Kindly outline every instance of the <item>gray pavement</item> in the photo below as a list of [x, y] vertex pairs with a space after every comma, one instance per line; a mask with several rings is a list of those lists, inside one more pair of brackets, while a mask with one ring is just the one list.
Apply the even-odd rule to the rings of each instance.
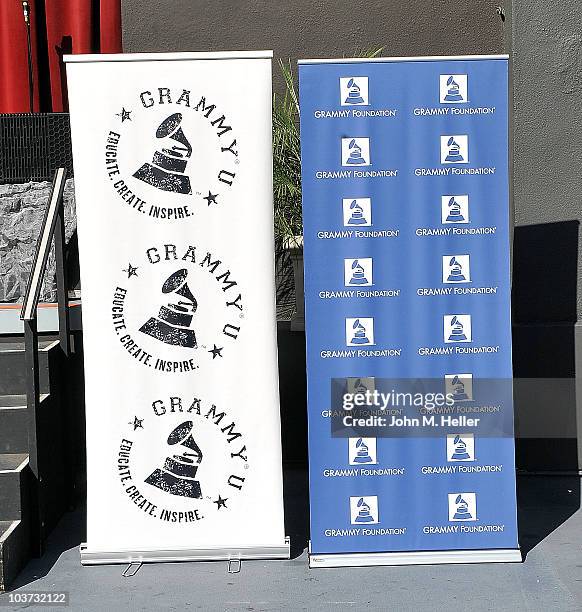
[[[70, 592], [70, 610], [149, 610], [260, 611], [283, 610], [334, 611], [389, 610], [477, 612], [483, 610], [522, 610], [543, 611], [582, 610], [582, 514], [580, 510], [580, 478], [560, 476], [522, 476], [518, 478], [520, 541], [526, 560], [520, 564], [498, 564], [353, 568], [308, 570], [305, 549], [308, 537], [307, 477], [305, 470], [287, 470], [285, 474], [286, 530], [292, 539], [292, 559], [288, 561], [243, 562], [240, 574], [228, 574], [226, 562], [144, 565], [133, 578], [122, 578], [123, 566], [80, 567], [78, 545], [83, 540], [85, 516], [82, 510], [67, 514], [52, 535], [45, 556], [29, 563], [17, 579], [13, 592], [63, 590]], [[24, 609], [9, 606], [5, 609]]]

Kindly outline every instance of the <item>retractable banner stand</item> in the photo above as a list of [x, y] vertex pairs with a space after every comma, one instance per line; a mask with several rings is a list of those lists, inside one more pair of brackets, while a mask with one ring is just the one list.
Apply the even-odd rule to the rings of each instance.
[[81, 549], [82, 563], [245, 558], [289, 558], [289, 544], [284, 536], [273, 263], [271, 117], [271, 52], [70, 56], [66, 57], [75, 171], [83, 310], [86, 397], [88, 506], [87, 543]]
[[384, 564], [520, 561], [517, 534], [513, 425], [510, 305], [510, 218], [508, 180], [508, 58], [504, 56], [305, 61], [299, 65], [300, 84], [309, 430], [311, 526], [310, 565], [314, 567]]

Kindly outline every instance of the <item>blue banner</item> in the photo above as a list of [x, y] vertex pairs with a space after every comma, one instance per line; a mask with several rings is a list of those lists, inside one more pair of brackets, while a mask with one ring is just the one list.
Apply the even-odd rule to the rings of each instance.
[[304, 62], [299, 65], [300, 88], [311, 513], [311, 565], [368, 563], [375, 552], [379, 563], [518, 560], [513, 426], [510, 297], [510, 227], [508, 157], [508, 61], [504, 55], [485, 58]]

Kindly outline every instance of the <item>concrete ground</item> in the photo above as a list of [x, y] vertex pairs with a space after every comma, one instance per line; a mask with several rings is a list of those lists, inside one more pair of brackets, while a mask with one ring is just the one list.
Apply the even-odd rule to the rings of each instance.
[[[65, 590], [70, 593], [70, 609], [79, 611], [156, 610], [252, 611], [299, 610], [334, 612], [371, 610], [442, 611], [476, 612], [483, 610], [582, 611], [582, 513], [580, 509], [580, 478], [556, 476], [522, 476], [518, 478], [520, 540], [525, 559], [523, 564], [510, 564], [384, 567], [309, 570], [305, 550], [308, 537], [307, 476], [305, 470], [287, 470], [285, 474], [286, 520], [288, 533], [292, 542], [292, 559], [288, 561], [245, 561], [239, 574], [228, 574], [226, 562], [144, 565], [133, 578], [122, 578], [123, 566], [80, 567], [78, 545], [83, 540], [85, 516], [81, 510], [66, 515], [50, 538], [46, 553], [42, 558], [31, 561], [17, 579], [13, 592]], [[7, 594], [0, 596], [0, 607], [6, 604]], [[5, 609], [23, 609], [9, 606]]]

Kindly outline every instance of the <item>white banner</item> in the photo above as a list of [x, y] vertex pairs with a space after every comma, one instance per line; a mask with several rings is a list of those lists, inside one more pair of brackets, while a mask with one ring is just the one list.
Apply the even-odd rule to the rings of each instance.
[[271, 53], [157, 54], [66, 57], [74, 159], [83, 308], [87, 434], [88, 526], [82, 558], [85, 563], [142, 559], [176, 559], [288, 557], [288, 545], [284, 536], [274, 281], [271, 128]]

